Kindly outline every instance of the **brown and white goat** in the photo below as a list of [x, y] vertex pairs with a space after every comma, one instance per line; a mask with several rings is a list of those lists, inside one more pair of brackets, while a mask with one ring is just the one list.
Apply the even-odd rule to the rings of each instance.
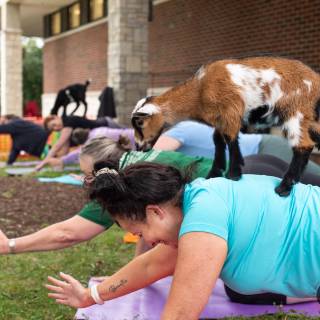
[[289, 167], [276, 191], [279, 195], [284, 196], [289, 194], [294, 183], [298, 182], [303, 171], [309, 159], [310, 153], [315, 145], [320, 146], [320, 124], [318, 123], [320, 106], [320, 75], [299, 61], [272, 57], [255, 57], [257, 58], [234, 59], [217, 61], [201, 67], [195, 75], [184, 83], [173, 88], [161, 95], [142, 99], [138, 102], [132, 113], [132, 124], [135, 130], [135, 138], [140, 149], [146, 150], [152, 146], [165, 127], [186, 119], [193, 119], [215, 127], [215, 132], [213, 138], [216, 147], [214, 163], [208, 177], [214, 177], [221, 176], [226, 167], [225, 148], [228, 143], [230, 157], [228, 177], [237, 181], [241, 176], [241, 167], [244, 162], [238, 145], [238, 135], [242, 124], [260, 127], [282, 126], [283, 131], [293, 149], [293, 157]]

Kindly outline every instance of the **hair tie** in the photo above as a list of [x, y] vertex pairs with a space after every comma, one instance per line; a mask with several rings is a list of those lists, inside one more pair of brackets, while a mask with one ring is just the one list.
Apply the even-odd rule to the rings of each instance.
[[118, 175], [118, 172], [116, 170], [112, 169], [110, 169], [106, 167], [107, 168], [103, 168], [97, 171], [95, 174], [96, 177], [103, 174], [107, 174]]

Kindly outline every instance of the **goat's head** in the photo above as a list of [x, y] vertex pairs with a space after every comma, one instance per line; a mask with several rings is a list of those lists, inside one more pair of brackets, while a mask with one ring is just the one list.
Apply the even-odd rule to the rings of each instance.
[[132, 113], [131, 119], [132, 125], [135, 131], [135, 139], [138, 150], [146, 151], [152, 148], [152, 147], [162, 132], [165, 127], [165, 123], [163, 115], [160, 107], [152, 103], [152, 97], [148, 97], [140, 100], [137, 104]]

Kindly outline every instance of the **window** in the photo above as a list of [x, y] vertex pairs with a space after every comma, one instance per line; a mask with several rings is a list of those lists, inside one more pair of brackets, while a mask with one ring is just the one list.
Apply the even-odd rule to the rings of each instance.
[[104, 11], [105, 7], [104, 4], [104, 0], [90, 0], [90, 21], [93, 21], [103, 17], [104, 15]]
[[69, 7], [69, 28], [71, 28], [72, 29], [77, 27], [80, 26], [80, 3], [76, 3]]
[[44, 36], [49, 37], [63, 33], [69, 30], [74, 29], [87, 24], [91, 22], [107, 16], [108, 8], [107, 9], [108, 1], [106, 0], [77, 0], [70, 5], [60, 8], [59, 11], [49, 14], [44, 17]]
[[61, 13], [59, 12], [55, 12], [57, 13], [52, 14], [51, 23], [51, 31], [52, 35], [55, 35], [61, 33]]

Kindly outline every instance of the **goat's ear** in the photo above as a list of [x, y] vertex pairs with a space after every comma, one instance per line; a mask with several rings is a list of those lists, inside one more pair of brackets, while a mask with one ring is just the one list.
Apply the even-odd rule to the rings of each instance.
[[136, 112], [132, 114], [132, 119], [133, 117], [146, 118], [152, 116], [148, 113], [142, 112]]

